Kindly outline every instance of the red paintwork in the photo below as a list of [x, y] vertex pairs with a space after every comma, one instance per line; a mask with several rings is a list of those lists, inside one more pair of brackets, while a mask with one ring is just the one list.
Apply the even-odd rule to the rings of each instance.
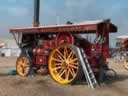
[[[34, 56], [34, 64], [41, 64], [39, 65], [43, 64], [43, 65], [47, 64], [49, 52], [48, 50], [52, 50], [53, 48], [62, 44], [63, 43], [73, 44], [74, 42], [74, 37], [70, 34], [58, 34], [57, 38], [54, 40], [44, 40], [42, 48], [39, 47], [39, 46], [33, 49], [35, 50], [33, 50]], [[66, 40], [65, 41], [67, 42], [60, 42], [62, 41]]]
[[39, 33], [62, 33], [67, 32], [78, 33], [85, 32], [89, 33], [86, 31], [90, 30], [93, 34], [95, 31], [96, 29], [97, 31], [97, 26], [95, 25], [75, 25], [71, 26], [69, 25], [67, 26], [62, 26], [48, 27], [49, 26], [45, 27], [38, 27], [34, 28], [36, 27], [32, 28], [28, 28], [16, 29], [11, 29], [10, 32], [14, 33], [12, 32], [18, 33], [16, 32], [29, 33], [36, 33], [34, 32]]
[[91, 52], [92, 55], [99, 51], [100, 52], [101, 51], [104, 57], [107, 58], [109, 57], [109, 50], [108, 45], [100, 44], [92, 44], [92, 54]]
[[45, 49], [53, 49], [55, 46], [55, 40], [44, 40], [44, 44], [43, 45]]
[[93, 50], [96, 51], [100, 51], [102, 49], [102, 45], [100, 44], [93, 44], [92, 47], [92, 52]]
[[64, 43], [72, 44], [73, 46], [74, 42], [74, 38], [70, 33], [67, 33], [63, 34], [58, 34], [56, 40], [55, 39], [56, 46], [58, 46]]
[[[18, 32], [23, 33], [58, 33], [56, 34], [61, 33], [65, 33], [63, 32], [67, 33], [70, 33], [75, 34], [73, 33], [77, 34], [76, 33], [82, 34], [80, 33], [95, 33], [101, 28], [99, 27], [104, 27], [100, 25], [102, 25], [105, 24], [107, 20], [104, 20], [104, 21], [92, 24], [80, 24], [66, 25], [62, 25], [48, 26], [39, 27], [25, 28], [11, 29], [10, 32], [13, 33], [20, 33]], [[117, 29], [115, 25], [111, 23], [109, 23], [109, 29], [110, 31], [108, 32], [117, 32]]]
[[47, 60], [46, 56], [42, 56], [44, 55], [40, 56], [35, 56], [35, 64], [36, 64], [39, 65], [37, 64], [42, 65], [47, 65]]
[[34, 64], [40, 64], [43, 65], [41, 64], [46, 65], [47, 63], [47, 58], [49, 53], [48, 52], [45, 48], [36, 47], [36, 49], [35, 47], [33, 51], [34, 57]]
[[[116, 26], [113, 25], [109, 20], [105, 20], [105, 21], [99, 23], [91, 24], [82, 24], [76, 25], [78, 24], [59, 26], [39, 27], [31, 28], [15, 29], [11, 29], [10, 32], [14, 34], [16, 33], [20, 33], [24, 34], [27, 33], [34, 34], [41, 33], [44, 35], [49, 35], [55, 34], [57, 35], [56, 38], [47, 40], [44, 39], [43, 42], [42, 47], [39, 47], [38, 45], [33, 49], [34, 59], [34, 64], [45, 65], [47, 65], [48, 61], [48, 57], [53, 49], [54, 48], [64, 43], [75, 45], [76, 45], [83, 48], [92, 67], [94, 67], [98, 68], [98, 63], [97, 63], [100, 58], [97, 54], [97, 52], [101, 52], [105, 58], [108, 58], [109, 56], [109, 33], [112, 32], [116, 32], [117, 30]], [[75, 35], [79, 33], [79, 34], [88, 33], [95, 33], [97, 37], [96, 36], [96, 40], [95, 44], [93, 44], [87, 40], [82, 38], [78, 36]], [[100, 36], [100, 41], [105, 40], [102, 43], [98, 41], [98, 39]]]
[[102, 44], [93, 44], [92, 47], [92, 55], [96, 53], [94, 52], [98, 52], [99, 51], [100, 52], [101, 51], [104, 57], [108, 58], [109, 56], [109, 49], [106, 47], [109, 47]]
[[77, 43], [78, 41], [80, 45], [84, 50], [86, 54], [86, 55], [90, 57], [91, 55], [91, 46], [92, 46], [90, 42], [85, 39], [76, 38], [78, 39]]

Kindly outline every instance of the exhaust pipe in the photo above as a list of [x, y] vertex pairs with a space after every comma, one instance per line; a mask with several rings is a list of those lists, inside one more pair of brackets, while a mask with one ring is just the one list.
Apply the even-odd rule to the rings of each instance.
[[39, 27], [40, 23], [39, 21], [40, 9], [40, 0], [34, 0], [34, 17], [33, 26], [35, 27]]

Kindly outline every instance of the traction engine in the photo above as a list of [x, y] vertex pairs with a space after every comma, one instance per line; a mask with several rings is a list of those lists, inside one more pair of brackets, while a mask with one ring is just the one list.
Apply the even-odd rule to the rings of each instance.
[[[54, 80], [61, 84], [70, 84], [81, 79], [83, 75], [83, 73], [80, 58], [76, 49], [76, 47], [81, 48], [83, 49], [85, 54], [86, 54], [86, 59], [88, 60], [91, 67], [98, 81], [103, 71], [104, 71], [108, 69], [108, 65], [106, 62], [106, 58], [110, 57], [109, 56], [109, 33], [112, 32], [117, 32], [117, 27], [108, 20], [87, 21], [83, 23], [69, 24], [59, 25], [49, 26], [45, 26], [39, 27], [39, 12], [39, 7], [36, 6], [39, 5], [39, 0], [35, 0], [36, 2], [34, 22], [34, 27], [28, 28], [21, 28], [11, 29], [10, 32], [12, 33], [17, 44], [21, 50], [21, 54], [17, 60], [16, 64], [16, 68], [17, 72], [20, 76], [27, 76], [32, 73], [32, 71], [39, 73], [46, 74], [50, 74]], [[89, 40], [89, 38], [84, 39], [86, 37], [90, 35], [90, 33], [93, 39], [95, 40]]]

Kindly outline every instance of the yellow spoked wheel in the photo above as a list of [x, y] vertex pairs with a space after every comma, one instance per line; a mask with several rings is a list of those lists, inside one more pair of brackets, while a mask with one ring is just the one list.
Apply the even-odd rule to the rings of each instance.
[[78, 79], [80, 72], [80, 67], [81, 69], [79, 62], [79, 60], [76, 49], [75, 50], [74, 46], [68, 45], [62, 45], [54, 49], [53, 50], [50, 55], [49, 58], [49, 63], [48, 65], [49, 71], [54, 80], [56, 80], [58, 83], [63, 84], [67, 84], [72, 83]]
[[123, 64], [124, 64], [125, 69], [127, 69], [128, 71], [128, 57], [125, 57]]
[[28, 75], [29, 75], [31, 68], [30, 62], [28, 58], [26, 56], [22, 55], [17, 59], [16, 66], [16, 68], [18, 75], [24, 77]]

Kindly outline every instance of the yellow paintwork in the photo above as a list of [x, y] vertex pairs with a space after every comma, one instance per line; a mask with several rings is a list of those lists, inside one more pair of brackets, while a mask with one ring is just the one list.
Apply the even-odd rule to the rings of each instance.
[[75, 51], [74, 50], [74, 49], [67, 45], [62, 45], [54, 49], [53, 50], [50, 55], [49, 57], [48, 66], [49, 71], [54, 80], [56, 80], [58, 83], [63, 84], [68, 84], [73, 82], [76, 77], [78, 73], [79, 68], [79, 64], [77, 56]]
[[29, 67], [29, 62], [27, 58], [22, 56], [20, 56], [17, 60], [16, 65], [16, 69], [19, 75], [23, 77], [24, 77], [28, 74], [30, 66]]
[[128, 57], [125, 57], [123, 62], [125, 69], [127, 69], [128, 71]]

